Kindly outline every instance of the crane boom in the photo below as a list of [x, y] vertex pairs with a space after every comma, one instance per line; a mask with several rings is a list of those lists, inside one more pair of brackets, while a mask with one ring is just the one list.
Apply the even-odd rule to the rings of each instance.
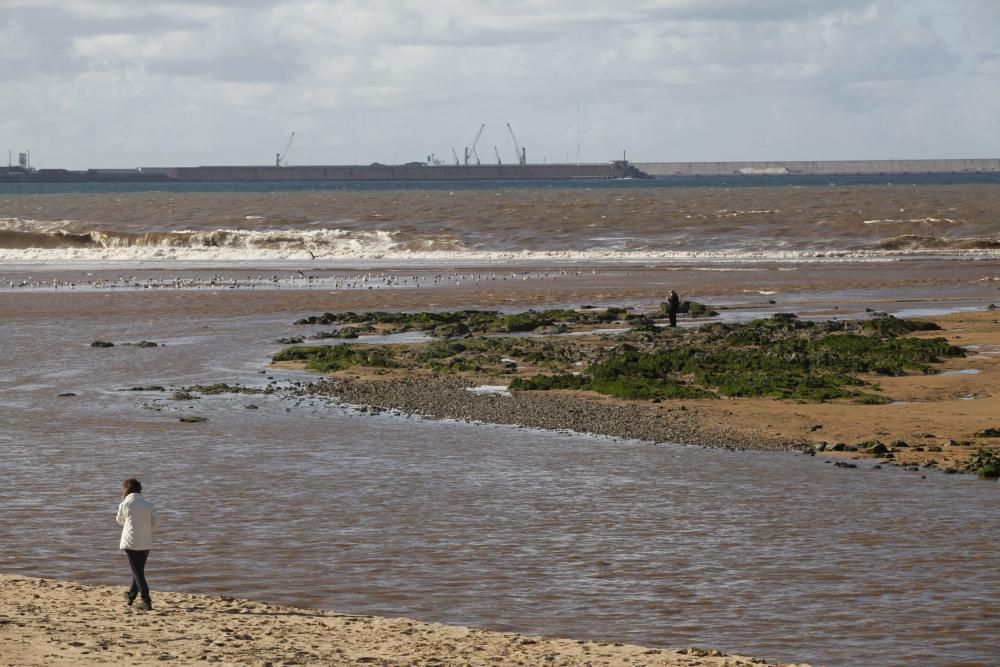
[[277, 153], [276, 156], [275, 166], [281, 167], [286, 165], [287, 157], [295, 136], [294, 130], [290, 135], [281, 152]]
[[526, 150], [521, 146], [516, 137], [509, 122], [506, 125], [514, 145], [516, 153], [517, 161], [519, 165], [526, 165]]
[[457, 167], [460, 163], [460, 161], [456, 151], [455, 151], [454, 147], [451, 147], [451, 151], [453, 156], [454, 162], [454, 163]]
[[495, 155], [497, 160], [497, 164], [498, 166], [502, 166], [502, 162], [500, 154], [498, 149], [495, 145], [494, 147]]
[[465, 163], [468, 164], [470, 155], [474, 157], [478, 166], [480, 163], [480, 159], [476, 147], [485, 127], [485, 123], [483, 123], [477, 132], [470, 146], [466, 151], [465, 159]]

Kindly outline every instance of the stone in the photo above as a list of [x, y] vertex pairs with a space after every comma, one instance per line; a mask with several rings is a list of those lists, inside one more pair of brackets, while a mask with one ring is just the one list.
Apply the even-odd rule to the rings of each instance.
[[886, 454], [890, 450], [887, 446], [882, 443], [877, 441], [873, 441], [873, 444], [869, 444], [868, 449], [868, 453], [878, 455], [882, 454]]

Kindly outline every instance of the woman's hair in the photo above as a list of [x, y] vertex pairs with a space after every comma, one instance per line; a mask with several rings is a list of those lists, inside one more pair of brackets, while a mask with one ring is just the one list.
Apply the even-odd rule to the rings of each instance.
[[141, 483], [137, 479], [133, 478], [128, 478], [123, 483], [123, 496], [127, 496], [132, 493], [138, 493], [142, 490]]

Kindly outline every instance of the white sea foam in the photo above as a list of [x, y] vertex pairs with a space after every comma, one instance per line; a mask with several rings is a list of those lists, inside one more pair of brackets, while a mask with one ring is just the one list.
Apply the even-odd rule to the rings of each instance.
[[933, 224], [937, 223], [956, 224], [960, 222], [949, 218], [945, 218], [923, 217], [925, 218], [903, 219], [876, 219], [864, 220], [863, 224], [867, 225], [886, 224]]
[[320, 253], [300, 243], [282, 247], [257, 248], [246, 246], [207, 246], [203, 247], [151, 246], [59, 248], [0, 249], [0, 264], [97, 264], [126, 262], [167, 263], [182, 262], [201, 263], [205, 262], [251, 264], [257, 262], [314, 261], [320, 264], [362, 260], [389, 260], [403, 262], [451, 263], [460, 262], [603, 262], [748, 263], [827, 263], [880, 262], [919, 257], [958, 257], [1000, 259], [1000, 250], [855, 251], [845, 252], [799, 251], [654, 251], [576, 250], [412, 250], [398, 247], [391, 243], [367, 244], [356, 239], [350, 239], [335, 247], [324, 247]]
[[15, 217], [0, 217], [0, 231], [30, 232], [41, 233], [53, 233], [62, 231], [72, 225], [78, 222], [74, 220], [44, 220], [26, 219]]
[[763, 251], [738, 246], [712, 249], [652, 249], [647, 246], [631, 248], [619, 243], [604, 242], [590, 248], [550, 250], [540, 248], [511, 250], [492, 248], [471, 248], [452, 236], [414, 236], [386, 230], [352, 230], [336, 228], [273, 230], [218, 229], [139, 233], [94, 230], [71, 233], [64, 231], [67, 221], [55, 221], [42, 224], [8, 217], [0, 220], [0, 231], [12, 232], [17, 237], [9, 240], [11, 247], [0, 248], [0, 263], [26, 265], [38, 264], [173, 263], [230, 263], [249, 264], [312, 261], [329, 264], [356, 261], [385, 261], [426, 263], [481, 262], [611, 262], [720, 263], [796, 263], [885, 261], [916, 257], [1000, 258], [1000, 247], [960, 248], [952, 244], [927, 249], [919, 239], [904, 237], [885, 247], [852, 250], [798, 249], [775, 246]]

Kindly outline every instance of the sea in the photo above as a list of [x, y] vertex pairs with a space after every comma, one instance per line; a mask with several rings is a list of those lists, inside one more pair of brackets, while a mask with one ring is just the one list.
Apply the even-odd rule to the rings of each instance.
[[439, 262], [578, 261], [651, 262], [842, 261], [923, 256], [995, 257], [1000, 250], [997, 234], [997, 196], [1000, 174], [898, 176], [899, 183], [873, 177], [760, 177], [585, 181], [325, 183], [0, 184], [0, 261], [9, 264], [96, 261], [323, 262], [422, 261]]
[[[0, 572], [126, 586], [129, 578], [114, 519], [123, 478], [137, 476], [163, 517], [147, 570], [152, 589], [248, 597], [276, 603], [542, 634], [670, 647], [696, 646], [814, 665], [995, 665], [1000, 651], [1000, 486], [968, 476], [871, 467], [847, 470], [795, 453], [740, 452], [370, 412], [285, 391], [314, 376], [268, 366], [280, 338], [301, 334], [295, 319], [332, 310], [408, 310], [603, 305], [655, 308], [671, 287], [687, 298], [719, 306], [730, 321], [789, 311], [820, 317], [863, 317], [874, 310], [907, 316], [979, 309], [1000, 301], [1000, 175], [821, 178], [763, 177], [640, 181], [389, 183], [0, 184]], [[219, 382], [277, 391], [266, 394], [222, 394], [175, 401], [183, 387]]]

